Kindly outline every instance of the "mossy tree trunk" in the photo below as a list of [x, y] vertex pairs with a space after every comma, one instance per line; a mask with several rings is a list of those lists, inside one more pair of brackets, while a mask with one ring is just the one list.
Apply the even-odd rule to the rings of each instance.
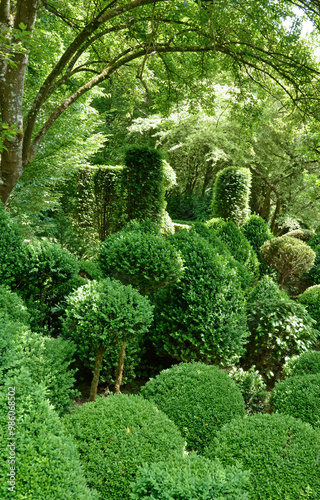
[[124, 366], [125, 352], [126, 343], [124, 342], [123, 342], [120, 350], [116, 372], [115, 389], [115, 391], [118, 395], [120, 392], [120, 388], [122, 380], [123, 370]]
[[98, 384], [99, 380], [101, 367], [104, 354], [105, 354], [106, 348], [105, 348], [100, 345], [98, 349], [97, 348], [95, 363], [94, 372], [90, 390], [90, 394], [89, 401], [95, 401], [95, 400], [97, 393]]

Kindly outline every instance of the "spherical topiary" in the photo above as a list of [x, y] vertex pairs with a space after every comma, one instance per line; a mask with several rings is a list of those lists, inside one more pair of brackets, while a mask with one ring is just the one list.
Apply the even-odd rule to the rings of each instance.
[[315, 326], [320, 331], [320, 285], [315, 285], [310, 287], [302, 293], [298, 299], [300, 303], [304, 305], [311, 317], [316, 321]]
[[216, 234], [227, 246], [230, 252], [236, 260], [243, 264], [250, 273], [253, 281], [259, 276], [259, 262], [256, 254], [249, 242], [239, 228], [231, 221], [225, 222], [217, 229]]
[[282, 287], [285, 281], [301, 275], [312, 267], [316, 256], [315, 252], [305, 243], [299, 239], [288, 236], [285, 236], [274, 238], [265, 242], [261, 248], [261, 256], [263, 261], [275, 269], [279, 274], [279, 282]]
[[295, 356], [288, 360], [284, 368], [285, 374], [288, 376], [304, 375], [315, 374], [320, 373], [320, 351], [308, 351], [303, 353], [299, 356]]
[[272, 390], [270, 402], [278, 413], [283, 413], [300, 419], [311, 424], [312, 426], [320, 428], [320, 373], [316, 374], [293, 376], [278, 382]]
[[84, 474], [74, 442], [66, 433], [57, 414], [50, 407], [44, 387], [34, 382], [29, 371], [24, 368], [8, 375], [0, 392], [0, 457], [1, 461], [0, 476], [0, 496], [2, 500], [10, 500], [14, 498], [18, 500], [97, 500], [99, 496], [87, 487]]
[[250, 215], [249, 199], [251, 184], [251, 173], [249, 169], [245, 168], [227, 167], [218, 173], [213, 190], [213, 199], [212, 203], [213, 211], [213, 217], [221, 217], [225, 219], [233, 221], [237, 226], [241, 226]]
[[165, 178], [164, 167], [161, 155], [157, 150], [145, 147], [133, 146], [126, 151], [125, 158], [125, 163], [126, 167], [123, 173], [123, 180], [126, 191], [126, 212], [129, 220], [136, 219], [140, 221], [149, 217], [156, 222], [160, 223], [162, 209], [166, 208], [164, 199], [165, 189]]
[[129, 284], [138, 289], [141, 294], [146, 295], [156, 291], [160, 288], [164, 287], [180, 278], [183, 270], [183, 265], [181, 256], [174, 246], [165, 238], [158, 235], [137, 230], [129, 231], [125, 230], [109, 236], [106, 239], [101, 246], [99, 260], [101, 268], [105, 276], [112, 276], [120, 281], [125, 285]]
[[241, 229], [243, 233], [250, 243], [255, 252], [259, 255], [260, 248], [266, 240], [270, 240], [273, 236], [267, 224], [261, 216], [254, 214], [253, 213], [243, 225]]
[[309, 499], [316, 500], [320, 498], [320, 433], [308, 424], [288, 415], [276, 414], [257, 414], [246, 418], [234, 420], [224, 426], [213, 441], [206, 453], [210, 459], [219, 458], [224, 467], [234, 465], [240, 461], [244, 469], [252, 472], [249, 492], [252, 500], [299, 500], [305, 496]]
[[246, 367], [255, 366], [271, 386], [280, 376], [287, 357], [300, 353], [311, 348], [316, 343], [320, 333], [314, 329], [314, 322], [302, 305], [291, 300], [285, 292], [280, 290], [277, 284], [270, 278], [266, 276], [259, 281], [257, 285], [248, 296], [247, 303], [247, 318], [250, 335], [243, 363]]
[[[90, 395], [90, 400], [94, 401], [97, 390], [100, 372], [104, 356], [109, 347], [118, 346], [119, 350], [122, 355], [119, 359], [118, 368], [123, 367], [125, 345], [140, 334], [146, 332], [152, 320], [152, 307], [147, 298], [140, 295], [138, 291], [115, 280], [109, 278], [98, 282], [92, 281], [81, 287], [68, 297], [66, 312], [63, 327], [65, 336], [74, 340], [78, 347], [78, 356], [86, 364], [90, 359], [90, 354], [95, 356], [95, 362]], [[118, 374], [116, 383], [121, 384], [122, 372]]]
[[220, 370], [217, 366], [207, 365], [200, 363], [181, 363], [161, 372], [155, 379], [151, 379], [141, 390], [144, 397], [153, 402], [174, 421], [187, 441], [188, 448], [202, 451], [208, 446], [219, 429], [233, 418], [246, 415], [244, 401], [240, 391], [225, 371]]
[[152, 404], [141, 397], [133, 395], [129, 396], [120, 394], [111, 396], [107, 398], [98, 398], [95, 403], [86, 403], [64, 418], [64, 422], [70, 433], [74, 436], [89, 485], [93, 485], [101, 493], [101, 497], [110, 500], [130, 499], [130, 484], [140, 467], [146, 464], [167, 459], [176, 453], [182, 454], [184, 442], [176, 426], [159, 410]]
[[202, 360], [222, 362], [229, 362], [238, 358], [244, 350], [247, 334], [244, 297], [240, 280], [235, 270], [229, 266], [227, 258], [218, 254], [210, 243], [193, 231], [182, 231], [168, 238], [182, 254], [185, 262], [185, 269], [183, 277], [180, 281], [160, 291], [151, 298], [155, 306], [155, 319], [150, 332], [150, 339], [159, 354], [167, 354], [180, 361]]
[[184, 456], [176, 456], [166, 461], [144, 466], [143, 469], [138, 472], [131, 496], [131, 500], [145, 500], [149, 499], [160, 500], [167, 498], [178, 500], [215, 500], [219, 499], [228, 500], [245, 500], [249, 499], [248, 492], [247, 493], [250, 475], [247, 471], [243, 471], [238, 467], [228, 467], [224, 470], [219, 461], [215, 460], [214, 462], [196, 454], [192, 453]]

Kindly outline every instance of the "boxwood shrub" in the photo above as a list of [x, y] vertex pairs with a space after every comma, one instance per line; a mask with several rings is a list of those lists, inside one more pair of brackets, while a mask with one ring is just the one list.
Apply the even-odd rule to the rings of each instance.
[[320, 330], [320, 285], [315, 285], [308, 288], [302, 293], [298, 299], [300, 303], [304, 305], [310, 315], [315, 321], [315, 328]]
[[[0, 391], [0, 496], [2, 500], [60, 500], [98, 500], [98, 496], [87, 487], [84, 474], [74, 442], [66, 433], [57, 414], [50, 407], [44, 387], [34, 382], [26, 368], [8, 374]], [[8, 410], [15, 412], [15, 428], [8, 427]], [[8, 480], [10, 472], [15, 472], [15, 483], [10, 484]], [[13, 437], [17, 440], [12, 442], [9, 437]], [[7, 489], [14, 484], [14, 490]], [[13, 431], [13, 435], [8, 434]]]
[[0, 286], [0, 317], [5, 317], [11, 321], [16, 321], [23, 324], [29, 325], [30, 320], [30, 315], [26, 306], [24, 302], [17, 294], [13, 292], [8, 288], [4, 286]]
[[140, 467], [146, 464], [162, 460], [166, 460], [175, 453], [182, 453], [184, 446], [184, 441], [175, 425], [170, 421], [166, 415], [140, 396], [119, 394], [104, 398], [97, 398], [96, 402], [86, 403], [64, 417], [64, 422], [70, 433], [74, 436], [84, 469], [88, 484], [95, 487], [101, 493], [101, 498], [111, 500], [130, 499], [130, 485]]
[[20, 271], [22, 270], [24, 261], [24, 253], [22, 244], [23, 238], [21, 230], [19, 226], [11, 220], [9, 215], [5, 210], [2, 202], [0, 205], [0, 280], [2, 285], [10, 285], [14, 282], [15, 276]]
[[245, 415], [245, 409], [244, 400], [239, 389], [227, 373], [216, 366], [199, 363], [181, 363], [161, 372], [156, 378], [150, 380], [141, 390], [143, 396], [154, 403], [174, 421], [187, 441], [188, 448], [201, 451], [210, 444], [217, 431], [227, 422], [236, 417]]
[[153, 296], [152, 300], [155, 305], [154, 323], [150, 333], [150, 337], [157, 352], [161, 355], [168, 355], [180, 361], [203, 360], [211, 362], [229, 362], [238, 359], [243, 351], [247, 336], [247, 331], [245, 309], [245, 301], [240, 280], [235, 269], [230, 268], [227, 257], [219, 255], [211, 244], [193, 231], [182, 231], [168, 238], [182, 254], [185, 268], [184, 275], [180, 281], [163, 289]]
[[287, 376], [305, 375], [314, 374], [320, 373], [320, 351], [310, 351], [304, 352], [299, 356], [295, 356], [287, 360], [287, 361], [284, 367], [284, 371]]
[[257, 414], [241, 419], [234, 420], [223, 427], [206, 452], [206, 456], [212, 459], [219, 458], [224, 467], [234, 465], [241, 461], [243, 469], [251, 471], [250, 496], [251, 500], [296, 500], [304, 498], [315, 500], [320, 499], [320, 433], [307, 423], [288, 415], [276, 414]]
[[247, 414], [250, 414], [263, 411], [268, 403], [269, 398], [269, 394], [266, 389], [267, 389], [266, 385], [260, 373], [252, 366], [248, 371], [244, 370], [240, 367], [234, 367], [229, 370], [228, 374], [235, 382], [245, 400], [246, 410]]
[[249, 500], [248, 492], [247, 492], [250, 474], [246, 471], [242, 471], [239, 467], [234, 466], [224, 469], [221, 465], [219, 461], [212, 461], [200, 456], [195, 453], [189, 455], [181, 456], [177, 456], [168, 460], [144, 466], [143, 469], [138, 472], [136, 480], [132, 488], [133, 491], [131, 495], [131, 500], [145, 500], [149, 499], [156, 500], [172, 499], [179, 500], [215, 500], [219, 499], [228, 500]]
[[309, 422], [312, 426], [320, 428], [320, 373], [316, 374], [300, 375], [293, 376], [277, 383], [272, 391], [270, 402], [278, 413], [282, 413], [291, 415], [304, 421]]

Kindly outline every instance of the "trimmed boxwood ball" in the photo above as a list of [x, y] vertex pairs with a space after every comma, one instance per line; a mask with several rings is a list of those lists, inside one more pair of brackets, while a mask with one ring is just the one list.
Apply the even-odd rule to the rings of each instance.
[[275, 414], [257, 414], [246, 418], [234, 420], [223, 427], [206, 452], [207, 457], [213, 459], [217, 458], [221, 460], [223, 467], [231, 466], [241, 462], [243, 469], [252, 471], [249, 491], [251, 500], [299, 500], [305, 497], [311, 500], [318, 500], [320, 496], [320, 433], [308, 424], [289, 415]]
[[177, 453], [182, 455], [184, 447], [184, 441], [174, 423], [151, 403], [140, 396], [119, 394], [104, 398], [99, 398], [93, 403], [86, 403], [81, 407], [77, 408], [64, 418], [64, 422], [70, 433], [74, 436], [81, 458], [88, 484], [95, 487], [101, 493], [101, 498], [111, 500], [130, 499], [130, 485], [140, 467], [153, 462], [167, 459]]
[[152, 301], [155, 305], [154, 315], [155, 319], [150, 334], [150, 338], [156, 350], [159, 355], [168, 355], [180, 361], [202, 360], [210, 362], [229, 363], [237, 360], [244, 351], [247, 337], [247, 332], [244, 295], [240, 280], [235, 269], [231, 268], [227, 258], [218, 254], [211, 244], [193, 231], [182, 231], [169, 238], [172, 243], [182, 254], [184, 261], [185, 269], [183, 277], [180, 281], [163, 289], [152, 297]]
[[270, 402], [278, 413], [283, 413], [293, 416], [311, 424], [312, 426], [320, 428], [320, 373], [316, 374], [293, 376], [277, 383], [272, 391]]
[[216, 179], [213, 190], [213, 199], [212, 203], [213, 213], [213, 217], [221, 217], [225, 219], [233, 221], [237, 226], [241, 226], [250, 215], [249, 199], [251, 184], [251, 173], [249, 169], [245, 168], [227, 167], [219, 172]]
[[241, 392], [225, 371], [221, 370], [216, 366], [199, 363], [182, 363], [163, 371], [155, 378], [150, 380], [141, 390], [143, 396], [154, 403], [174, 421], [187, 441], [188, 448], [201, 451], [209, 445], [219, 429], [226, 423], [234, 418], [245, 415], [245, 405]]
[[316, 321], [315, 328], [320, 330], [320, 285], [315, 285], [310, 287], [301, 294], [299, 298], [299, 302], [305, 306], [308, 312], [312, 318]]
[[146, 295], [150, 294], [167, 285], [174, 282], [181, 277], [183, 269], [182, 259], [180, 254], [173, 245], [171, 245], [168, 239], [154, 233], [154, 229], [151, 227], [150, 232], [146, 232], [142, 225], [142, 230], [133, 225], [134, 230], [131, 231], [125, 230], [112, 235], [108, 236], [101, 246], [99, 260], [102, 271], [105, 276], [111, 276], [120, 281], [125, 285], [130, 284], [138, 290], [141, 294]]
[[192, 452], [191, 454], [182, 456], [177, 456], [166, 461], [144, 466], [142, 470], [138, 472], [136, 480], [132, 488], [131, 500], [145, 500], [149, 499], [156, 500], [172, 499], [179, 500], [215, 500], [219, 499], [228, 500], [248, 500], [249, 498], [247, 491], [250, 475], [247, 471], [243, 471], [238, 467], [228, 467], [224, 470], [219, 461], [211, 461]]
[[306, 375], [315, 374], [320, 373], [320, 351], [308, 351], [303, 353], [299, 356], [296, 356], [288, 360], [284, 368], [285, 373], [287, 376]]
[[[50, 407], [44, 387], [34, 382], [28, 370], [23, 369], [8, 375], [0, 392], [0, 496], [1, 500], [72, 500], [98, 500], [98, 495], [87, 487], [83, 471], [75, 445], [71, 437], [66, 433], [58, 416]], [[15, 416], [15, 423], [14, 436], [9, 436], [8, 421], [8, 411], [14, 408]], [[11, 467], [15, 467], [15, 491], [8, 490], [8, 476]], [[10, 462], [10, 449], [15, 460]], [[15, 437], [17, 441], [11, 441], [7, 437]]]

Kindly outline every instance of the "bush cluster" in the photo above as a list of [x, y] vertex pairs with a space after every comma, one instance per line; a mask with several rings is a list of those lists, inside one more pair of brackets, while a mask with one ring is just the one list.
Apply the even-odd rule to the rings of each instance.
[[100, 493], [102, 498], [110, 500], [130, 499], [130, 485], [140, 467], [153, 462], [167, 459], [176, 453], [181, 455], [184, 447], [184, 442], [176, 426], [160, 411], [151, 403], [139, 396], [111, 395], [107, 398], [99, 398], [93, 403], [86, 403], [65, 417], [64, 422], [69, 432], [75, 439], [84, 469], [88, 484], [95, 487]]
[[243, 351], [247, 336], [247, 332], [244, 297], [240, 280], [235, 270], [230, 268], [227, 258], [219, 255], [210, 243], [193, 231], [182, 231], [169, 238], [170, 242], [181, 252], [184, 260], [185, 269], [183, 277], [180, 281], [158, 292], [152, 299], [155, 306], [155, 320], [150, 334], [152, 342], [159, 354], [168, 354], [179, 361], [202, 360], [221, 362], [228, 362], [237, 359]]
[[235, 466], [224, 469], [218, 460], [211, 461], [194, 453], [184, 456], [176, 456], [168, 460], [145, 466], [137, 475], [131, 496], [131, 500], [145, 500], [149, 499], [158, 500], [168, 499], [183, 500], [214, 500], [218, 499], [229, 500], [248, 500], [248, 487], [250, 475], [247, 471], [243, 471], [238, 467]]
[[320, 373], [315, 374], [305, 375], [298, 375], [290, 377], [277, 383], [272, 391], [270, 402], [277, 412], [293, 416], [311, 424], [312, 426], [320, 428]]
[[251, 500], [299, 500], [305, 497], [311, 500], [317, 500], [320, 496], [320, 435], [318, 430], [314, 430], [310, 425], [289, 415], [275, 414], [257, 414], [246, 418], [234, 420], [223, 427], [205, 454], [212, 459], [219, 458], [224, 467], [236, 465], [240, 460], [244, 469], [252, 472], [249, 492]]
[[245, 415], [244, 400], [234, 381], [229, 377], [227, 373], [215, 366], [199, 363], [182, 363], [163, 371], [155, 378], [150, 380], [141, 390], [143, 396], [154, 403], [173, 420], [185, 438], [189, 449], [202, 451], [209, 445], [219, 429], [226, 423], [236, 417]]

